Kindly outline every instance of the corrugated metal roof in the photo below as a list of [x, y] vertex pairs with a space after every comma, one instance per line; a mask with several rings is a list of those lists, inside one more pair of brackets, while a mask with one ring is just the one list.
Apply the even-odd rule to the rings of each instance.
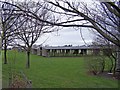
[[47, 46], [42, 48], [47, 49], [98, 49], [102, 47], [94, 46], [73, 46], [69, 47], [61, 46]]

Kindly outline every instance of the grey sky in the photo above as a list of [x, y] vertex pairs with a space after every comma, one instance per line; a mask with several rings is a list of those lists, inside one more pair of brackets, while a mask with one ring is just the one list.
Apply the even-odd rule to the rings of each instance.
[[[57, 32], [49, 33], [51, 34], [46, 34], [41, 37], [37, 40], [36, 44], [39, 45], [42, 43], [43, 43], [43, 45], [58, 46], [62, 46], [67, 44], [68, 46], [69, 44], [77, 46], [80, 45], [78, 46], [83, 45], [85, 44], [81, 36], [80, 31], [81, 30], [76, 30], [72, 28], [63, 28], [63, 29]], [[84, 38], [86, 43], [89, 44], [91, 43], [94, 35], [91, 33], [93, 32], [91, 32], [86, 28], [82, 28], [82, 32], [83, 38]]]

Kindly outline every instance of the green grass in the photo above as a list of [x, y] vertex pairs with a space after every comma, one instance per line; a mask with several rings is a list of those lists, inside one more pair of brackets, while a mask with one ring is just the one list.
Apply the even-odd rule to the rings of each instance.
[[35, 55], [31, 55], [31, 65], [30, 69], [26, 69], [26, 54], [24, 53], [19, 53], [15, 51], [9, 51], [8, 53], [8, 57], [9, 63], [8, 65], [4, 65], [3, 63], [3, 87], [7, 87], [9, 83], [8, 82], [9, 78], [9, 74], [8, 73], [10, 70], [10, 66], [16, 70], [14, 71], [23, 71], [29, 80], [32, 80], [32, 84], [33, 88], [116, 88], [118, 87], [118, 83], [117, 80], [110, 79], [102, 77], [95, 76], [91, 76], [86, 73], [87, 72], [86, 65], [84, 59], [84, 57], [52, 57], [46, 58], [48, 57], [43, 57]]
[[2, 59], [1, 50], [0, 53], [0, 90], [2, 87]]

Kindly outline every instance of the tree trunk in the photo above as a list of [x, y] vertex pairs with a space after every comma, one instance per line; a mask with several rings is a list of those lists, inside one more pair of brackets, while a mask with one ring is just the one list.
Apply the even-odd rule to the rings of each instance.
[[109, 71], [111, 74], [114, 66], [113, 65], [113, 61], [114, 63], [113, 59], [109, 56], [109, 57], [111, 61], [111, 66]]
[[117, 60], [116, 65], [116, 71], [120, 72], [120, 47], [117, 47], [117, 58], [116, 62]]
[[117, 75], [116, 74], [116, 64], [117, 60], [115, 59], [114, 58], [115, 62], [113, 70], [113, 76]]
[[103, 58], [102, 67], [101, 72], [104, 72], [105, 66], [105, 60]]
[[30, 51], [27, 51], [27, 59], [26, 68], [30, 68]]
[[6, 40], [3, 41], [5, 41], [4, 44], [4, 64], [7, 64], [7, 49]]

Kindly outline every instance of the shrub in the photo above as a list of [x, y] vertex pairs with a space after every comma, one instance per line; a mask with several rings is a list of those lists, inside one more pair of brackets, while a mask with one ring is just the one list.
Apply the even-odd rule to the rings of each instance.
[[89, 72], [91, 72], [95, 75], [96, 75], [104, 71], [105, 66], [105, 62], [103, 58], [99, 56], [94, 56], [88, 59], [90, 60], [87, 60], [87, 63]]

